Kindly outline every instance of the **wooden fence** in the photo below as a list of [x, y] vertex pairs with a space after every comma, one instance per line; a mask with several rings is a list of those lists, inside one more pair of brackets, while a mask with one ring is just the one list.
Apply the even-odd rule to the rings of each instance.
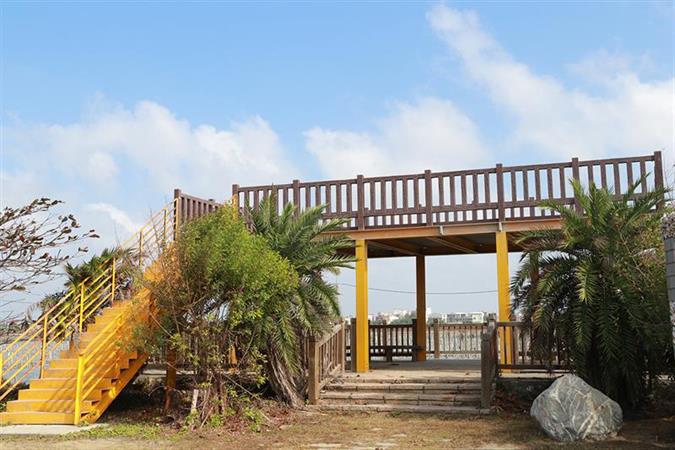
[[[461, 356], [467, 358], [479, 359], [481, 352], [481, 336], [487, 324], [442, 324], [435, 318], [434, 321], [426, 326], [426, 353], [438, 359], [444, 356]], [[369, 324], [369, 334], [370, 358], [382, 358], [387, 361], [391, 361], [395, 358], [406, 357], [414, 358], [416, 353], [416, 321], [414, 318], [412, 324]], [[355, 318], [346, 326], [347, 332], [346, 350], [351, 359], [351, 344], [355, 339]]]
[[442, 225], [446, 224], [540, 219], [553, 216], [551, 212], [538, 206], [544, 200], [552, 200], [570, 207], [579, 207], [568, 181], [572, 179], [579, 180], [584, 187], [593, 184], [613, 189], [616, 195], [624, 194], [630, 185], [642, 178], [636, 196], [655, 187], [663, 187], [663, 174], [661, 153], [657, 151], [653, 155], [581, 161], [575, 158], [567, 162], [505, 167], [499, 164], [491, 168], [443, 172], [430, 172], [398, 176], [370, 177], [312, 182], [294, 181], [288, 184], [241, 187], [235, 184], [231, 193], [241, 206], [250, 205], [257, 208], [261, 200], [274, 195], [279, 208], [290, 201], [302, 209], [324, 204], [326, 208], [323, 219], [341, 218], [347, 220], [346, 228], [359, 230], [375, 228]]
[[321, 388], [334, 376], [345, 371], [345, 325], [342, 323], [336, 325], [327, 333], [323, 336], [318, 338], [314, 337], [310, 337], [308, 344], [308, 366], [309, 370], [308, 383], [308, 399], [311, 404], [316, 404], [319, 398]]
[[176, 203], [174, 215], [177, 223], [173, 225], [181, 226], [190, 221], [210, 213], [218, 209], [221, 205], [213, 199], [206, 200], [183, 193], [180, 189], [174, 189], [174, 198], [179, 200]]
[[569, 368], [569, 356], [558, 336], [552, 335], [545, 344], [535, 348], [532, 341], [531, 328], [522, 322], [510, 321], [506, 322], [497, 322], [497, 328], [499, 336], [499, 355], [507, 354], [506, 362], [500, 361], [498, 365], [499, 369], [514, 369], [540, 371], [565, 370]]

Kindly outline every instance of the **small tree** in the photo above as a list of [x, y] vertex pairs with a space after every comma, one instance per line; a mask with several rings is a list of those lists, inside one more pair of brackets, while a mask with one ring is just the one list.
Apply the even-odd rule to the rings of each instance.
[[35, 285], [51, 280], [55, 275], [55, 269], [76, 255], [87, 251], [86, 247], [82, 247], [71, 249], [70, 246], [86, 239], [98, 237], [93, 230], [78, 234], [79, 223], [72, 214], [56, 215], [52, 212], [55, 207], [63, 202], [46, 198], [34, 199], [30, 204], [17, 208], [5, 207], [0, 214], [0, 295], [12, 291], [24, 291]]
[[641, 179], [616, 201], [612, 192], [592, 185], [586, 193], [577, 181], [572, 182], [574, 193], [583, 213], [551, 201], [542, 204], [561, 216], [561, 231], [543, 230], [526, 233], [518, 240], [525, 250], [521, 259], [521, 265], [511, 284], [514, 310], [519, 310], [533, 327], [534, 351], [545, 356], [555, 337], [562, 340], [570, 355], [572, 367], [581, 377], [627, 407], [634, 408], [644, 399], [650, 381], [663, 371], [672, 369], [672, 350], [669, 345], [669, 327], [663, 247], [659, 229], [659, 215], [653, 212], [663, 197], [664, 191], [645, 192], [634, 198]]
[[[210, 399], [201, 409], [200, 420], [204, 421], [215, 413], [222, 414], [234, 406], [236, 393], [266, 378], [273, 387], [280, 385], [275, 378], [279, 365], [294, 373], [298, 367], [297, 338], [285, 312], [291, 308], [294, 291], [297, 287], [297, 276], [288, 262], [268, 247], [264, 239], [249, 233], [242, 222], [235, 218], [231, 207], [223, 207], [217, 211], [187, 224], [174, 244], [166, 249], [152, 268], [148, 287], [156, 303], [159, 315], [153, 338], [143, 345], [167, 346], [176, 352], [177, 358], [193, 367], [193, 386], [201, 388], [205, 393], [202, 397]], [[236, 363], [231, 356], [232, 348], [236, 350]]]

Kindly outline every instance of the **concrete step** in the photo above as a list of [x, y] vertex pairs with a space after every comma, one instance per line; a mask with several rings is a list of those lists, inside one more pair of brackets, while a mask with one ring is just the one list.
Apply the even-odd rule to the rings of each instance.
[[352, 391], [375, 392], [383, 391], [390, 392], [408, 392], [413, 391], [420, 393], [480, 393], [481, 389], [480, 383], [378, 383], [344, 383], [339, 381], [335, 381], [326, 385], [323, 390], [330, 391]]
[[[74, 388], [67, 388], [65, 389], [23, 389], [19, 391], [18, 398], [20, 400], [71, 400], [75, 398], [76, 393]], [[102, 391], [98, 389], [94, 389], [86, 398], [86, 400], [99, 401], [102, 397]]]
[[5, 412], [0, 414], [0, 425], [21, 424], [64, 424], [73, 423], [73, 413], [51, 412]]
[[417, 414], [456, 414], [479, 415], [489, 414], [491, 410], [468, 406], [446, 406], [424, 405], [379, 404], [369, 404], [365, 405], [353, 404], [336, 404], [320, 401], [316, 408], [321, 410], [336, 411], [350, 411], [373, 412], [401, 412]]
[[440, 376], [427, 377], [423, 376], [395, 378], [389, 377], [373, 377], [371, 376], [363, 377], [351, 375], [344, 375], [337, 380], [347, 383], [362, 383], [371, 384], [375, 383], [390, 384], [405, 384], [414, 383], [435, 384], [440, 383], [463, 384], [480, 384], [480, 377]]
[[[7, 412], [27, 412], [31, 411], [36, 412], [51, 412], [74, 413], [75, 400], [15, 400], [7, 403]], [[86, 400], [82, 402], [81, 408], [83, 413], [91, 411], [93, 404], [93, 400]]]
[[476, 407], [480, 405], [480, 395], [458, 394], [419, 394], [415, 393], [407, 394], [391, 393], [383, 392], [377, 393], [355, 392], [328, 391], [321, 393], [320, 400], [333, 404], [392, 404], [454, 406], [474, 406]]

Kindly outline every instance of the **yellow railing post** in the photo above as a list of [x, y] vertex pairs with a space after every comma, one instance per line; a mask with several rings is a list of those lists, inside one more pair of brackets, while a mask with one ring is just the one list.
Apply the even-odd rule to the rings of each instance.
[[83, 325], [84, 294], [84, 285], [83, 281], [80, 285], [79, 307], [79, 323], [78, 330], [81, 334], [82, 331]]
[[75, 392], [74, 419], [74, 425], [79, 425], [81, 417], [82, 393], [84, 369], [84, 358], [82, 354], [78, 354], [77, 373]]
[[111, 305], [113, 304], [115, 299], [116, 279], [116, 258], [113, 258], [112, 262], [112, 266], [111, 287]]
[[168, 217], [167, 210], [168, 209], [164, 208], [163, 213], [163, 228], [162, 239], [162, 243], [165, 244], [167, 240], [167, 223]]
[[0, 353], [0, 385], [2, 384], [3, 376], [3, 369], [4, 357], [2, 353]]
[[43, 331], [41, 351], [40, 366], [40, 378], [42, 378], [44, 369], [45, 356], [46, 354], [47, 336], [48, 314], [45, 314], [43, 321]]
[[143, 237], [143, 232], [142, 228], [139, 232], [139, 267], [143, 268], [142, 267], [142, 261]]

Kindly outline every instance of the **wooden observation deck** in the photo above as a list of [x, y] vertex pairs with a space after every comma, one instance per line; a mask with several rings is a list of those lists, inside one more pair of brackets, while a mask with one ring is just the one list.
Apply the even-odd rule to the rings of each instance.
[[[585, 188], [592, 184], [612, 189], [617, 197], [625, 194], [630, 186], [639, 181], [635, 196], [664, 185], [661, 153], [656, 151], [652, 155], [581, 161], [577, 158], [560, 163], [509, 166], [498, 164], [491, 168], [438, 172], [426, 171], [422, 173], [395, 176], [369, 177], [311, 182], [294, 181], [287, 184], [242, 187], [235, 184], [232, 189], [233, 199], [240, 205], [258, 206], [262, 199], [274, 196], [280, 207], [290, 202], [298, 206], [298, 211], [320, 205], [327, 205], [323, 219], [341, 218], [346, 220], [344, 231], [355, 241], [356, 269], [356, 371], [365, 372], [369, 369], [367, 259], [374, 258], [411, 256], [416, 258], [416, 304], [419, 341], [416, 346], [417, 360], [422, 362], [426, 357], [423, 337], [426, 326], [425, 257], [434, 255], [496, 253], [497, 263], [498, 314], [500, 322], [510, 320], [508, 252], [521, 250], [511, 237], [516, 233], [535, 229], [560, 227], [560, 218], [539, 205], [545, 200], [552, 200], [572, 208], [581, 209], [568, 182], [577, 179]], [[502, 330], [499, 337], [510, 348], [510, 333]], [[189, 217], [191, 209], [203, 207], [189, 202], [182, 206]], [[512, 355], [504, 351], [499, 358], [507, 365]]]

